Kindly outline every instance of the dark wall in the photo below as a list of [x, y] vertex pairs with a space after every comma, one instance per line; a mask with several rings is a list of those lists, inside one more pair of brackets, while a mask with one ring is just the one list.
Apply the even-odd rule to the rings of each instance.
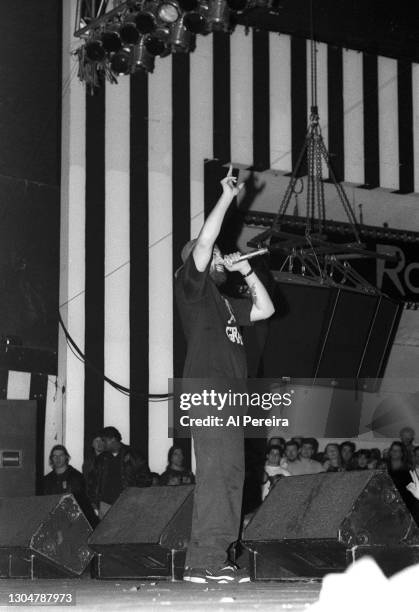
[[58, 306], [59, 271], [60, 136], [61, 90], [61, 2], [57, 0], [16, 0], [2, 5], [2, 16], [0, 22], [0, 296], [0, 336], [13, 335], [20, 337], [24, 345], [56, 349], [57, 341], [56, 311]]

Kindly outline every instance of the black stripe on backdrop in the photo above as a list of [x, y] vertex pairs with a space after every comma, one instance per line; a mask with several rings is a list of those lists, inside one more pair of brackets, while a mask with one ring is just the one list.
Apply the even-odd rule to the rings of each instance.
[[[292, 36], [291, 39], [291, 131], [292, 153], [292, 168], [295, 168], [306, 137], [307, 125], [307, 69], [306, 40]], [[305, 155], [297, 175], [302, 176], [307, 175], [307, 161]]]
[[4, 368], [0, 368], [0, 400], [3, 400], [7, 399], [8, 377], [8, 370]]
[[36, 452], [35, 456], [36, 470], [36, 487], [37, 495], [41, 493], [44, 462], [45, 419], [46, 411], [46, 404], [48, 381], [48, 375], [42, 374], [32, 373], [30, 383], [29, 399], [37, 401], [36, 428]]
[[379, 119], [378, 96], [378, 61], [377, 56], [363, 53], [363, 102], [364, 114], [363, 118], [364, 134], [364, 187], [370, 189], [378, 187], [380, 183], [379, 162]]
[[328, 87], [328, 147], [330, 162], [334, 171], [336, 178], [339, 182], [344, 180], [344, 117], [343, 94], [343, 70], [342, 49], [328, 45], [327, 53], [328, 77], [327, 83]]
[[129, 408], [130, 420], [130, 444], [140, 449], [144, 454], [148, 454], [149, 428], [148, 396], [149, 388], [149, 289], [148, 280], [149, 258], [148, 212], [149, 194], [148, 169], [148, 74], [139, 71], [131, 76], [130, 87], [130, 299], [129, 309], [130, 325], [130, 387], [131, 391]]
[[253, 166], [255, 170], [262, 171], [270, 167], [270, 94], [269, 71], [269, 32], [254, 29], [253, 32]]
[[[104, 290], [105, 220], [105, 85], [93, 95], [86, 93], [86, 195], [85, 248], [85, 352], [86, 360], [92, 363], [99, 372], [104, 372]], [[89, 447], [92, 439], [103, 425], [104, 377], [86, 366], [85, 373], [84, 406], [84, 436], [85, 448]]]
[[414, 157], [413, 134], [413, 111], [412, 88], [412, 68], [410, 62], [403, 60], [398, 60], [398, 120], [399, 142], [399, 193], [409, 193], [414, 191]]
[[[184, 245], [190, 238], [190, 219], [191, 215], [190, 198], [190, 56], [186, 54], [172, 54], [172, 233], [172, 258], [173, 274], [181, 264], [180, 253]], [[174, 298], [173, 299], [173, 369], [174, 377], [181, 377], [186, 353], [186, 344], [180, 319]], [[191, 449], [191, 441], [187, 439], [177, 439], [173, 442], [182, 448], [187, 464], [190, 465]]]
[[231, 161], [231, 135], [230, 86], [230, 34], [222, 32], [214, 32], [213, 35], [213, 147], [213, 157], [225, 163]]

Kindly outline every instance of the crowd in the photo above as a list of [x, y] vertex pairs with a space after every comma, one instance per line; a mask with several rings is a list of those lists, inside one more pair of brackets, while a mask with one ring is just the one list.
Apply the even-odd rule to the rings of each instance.
[[[52, 448], [49, 459], [52, 471], [43, 478], [43, 494], [73, 493], [93, 528], [101, 520], [126, 487], [140, 487], [191, 484], [195, 482], [194, 474], [186, 467], [182, 448], [173, 445], [168, 452], [167, 467], [161, 475], [151, 472], [144, 456], [138, 451], [123, 443], [120, 432], [114, 427], [105, 427], [93, 440], [85, 459], [81, 473], [70, 465], [70, 457], [65, 446], [57, 445]], [[415, 431], [410, 427], [404, 427], [400, 432], [400, 439], [392, 442], [390, 446], [382, 451], [378, 448], [356, 448], [355, 442], [328, 443], [321, 452], [316, 438], [294, 437], [286, 442], [283, 438], [270, 438], [267, 443], [264, 463], [257, 467], [257, 480], [260, 486], [260, 501], [264, 500], [279, 479], [291, 476], [315, 474], [323, 472], [342, 472], [356, 470], [382, 470], [390, 476], [409, 510], [419, 526], [419, 493], [415, 486], [419, 476], [419, 445], [415, 445]]]
[[335, 443], [328, 443], [322, 452], [319, 452], [319, 442], [314, 438], [301, 438], [295, 437], [286, 442], [283, 438], [271, 438], [268, 442], [266, 453], [266, 460], [262, 470], [262, 501], [279, 479], [290, 476], [314, 474], [322, 472], [341, 472], [357, 470], [382, 470], [389, 475], [415, 520], [419, 526], [419, 491], [415, 485], [419, 476], [419, 445], [414, 444], [415, 432], [411, 427], [404, 427], [400, 432], [400, 439], [392, 442], [390, 446], [382, 451], [378, 448], [365, 448], [357, 449], [355, 443], [351, 441], [345, 441], [339, 444]]
[[43, 479], [43, 495], [72, 493], [92, 526], [96, 526], [125, 489], [129, 487], [142, 487], [168, 485], [193, 484], [195, 481], [193, 473], [185, 467], [182, 448], [173, 445], [169, 450], [166, 470], [161, 475], [151, 472], [143, 454], [122, 442], [121, 433], [114, 427], [110, 426], [104, 428], [93, 440], [85, 459], [81, 473], [70, 465], [70, 456], [64, 445], [55, 445], [50, 452], [49, 460], [52, 470]]

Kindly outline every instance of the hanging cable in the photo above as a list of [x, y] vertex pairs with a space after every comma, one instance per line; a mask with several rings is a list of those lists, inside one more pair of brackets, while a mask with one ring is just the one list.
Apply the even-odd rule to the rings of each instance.
[[90, 369], [95, 372], [98, 376], [102, 377], [104, 381], [123, 394], [133, 397], [140, 397], [144, 398], [146, 396], [152, 401], [159, 401], [168, 399], [174, 396], [173, 394], [165, 393], [157, 394], [153, 394], [141, 392], [135, 392], [113, 380], [107, 376], [89, 360], [85, 356], [84, 354], [75, 342], [68, 331], [62, 319], [60, 312], [58, 312], [58, 317], [59, 323], [64, 333], [68, 345], [75, 356]]

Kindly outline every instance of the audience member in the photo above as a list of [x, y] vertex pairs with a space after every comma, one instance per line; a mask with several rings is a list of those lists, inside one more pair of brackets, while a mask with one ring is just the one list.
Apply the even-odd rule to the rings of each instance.
[[324, 454], [323, 459], [323, 468], [328, 472], [338, 472], [343, 471], [339, 445], [335, 443], [330, 443], [326, 445]]
[[378, 464], [383, 461], [382, 460], [381, 453], [379, 449], [377, 448], [374, 448], [370, 449], [370, 458], [368, 466], [369, 469], [378, 469]]
[[288, 471], [292, 474], [291, 470], [288, 470], [288, 466], [295, 463], [298, 459], [299, 455], [299, 446], [297, 442], [293, 439], [286, 442], [285, 451], [285, 456], [281, 459], [280, 466]]
[[415, 432], [413, 428], [409, 427], [405, 427], [401, 429], [399, 434], [401, 443], [403, 444], [407, 453], [408, 463], [409, 463], [409, 467], [413, 468], [415, 464], [414, 448], [415, 448], [414, 440], [415, 436]]
[[356, 469], [357, 466], [354, 457], [356, 446], [352, 441], [346, 441], [340, 444], [340, 450], [342, 461], [342, 466], [345, 471], [350, 471]]
[[[287, 445], [287, 449], [286, 453], [287, 457], [287, 465], [282, 465], [290, 474], [291, 476], [295, 475], [316, 474], [325, 471], [323, 467], [319, 462], [312, 459], [314, 453], [315, 445], [312, 438], [306, 438], [302, 440], [299, 456], [296, 460], [289, 460], [289, 449], [294, 447]], [[291, 457], [293, 457], [295, 450], [291, 450]]]
[[159, 479], [159, 485], [170, 485], [193, 484], [195, 480], [193, 473], [184, 466], [184, 457], [182, 448], [178, 446], [173, 446], [169, 449], [168, 456], [168, 464], [165, 471], [161, 475]]
[[360, 450], [356, 452], [354, 456], [356, 463], [356, 470], [369, 470], [370, 452], [366, 449], [360, 449]]
[[262, 481], [262, 502], [269, 492], [279, 479], [286, 476], [290, 476], [289, 472], [280, 466], [282, 451], [280, 446], [276, 445], [270, 445], [267, 450], [266, 459]]
[[73, 494], [76, 500], [92, 527], [95, 527], [98, 523], [98, 519], [87, 496], [86, 485], [83, 475], [69, 464], [70, 456], [65, 446], [61, 445], [55, 445], [51, 450], [49, 458], [49, 462], [53, 470], [43, 477], [42, 488], [43, 495], [52, 495], [68, 493]]
[[122, 443], [120, 432], [114, 427], [105, 427], [100, 434], [104, 442], [106, 450], [99, 455], [96, 460], [93, 481], [94, 501], [99, 509], [99, 518], [103, 517], [125, 488], [130, 487], [145, 487], [151, 485], [152, 480], [149, 468], [145, 459], [142, 455], [128, 446]]

